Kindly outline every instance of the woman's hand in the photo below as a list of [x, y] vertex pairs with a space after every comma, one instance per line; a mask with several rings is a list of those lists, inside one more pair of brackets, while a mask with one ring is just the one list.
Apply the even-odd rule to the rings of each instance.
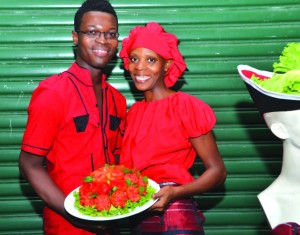
[[164, 211], [171, 201], [175, 199], [176, 191], [176, 187], [170, 186], [165, 186], [161, 189], [156, 193], [152, 195], [153, 200], [158, 199], [156, 203], [149, 209], [152, 211]]

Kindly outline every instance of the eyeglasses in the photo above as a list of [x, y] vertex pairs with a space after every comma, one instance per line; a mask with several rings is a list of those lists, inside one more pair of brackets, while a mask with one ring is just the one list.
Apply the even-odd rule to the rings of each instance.
[[84, 31], [80, 30], [75, 31], [78, 33], [82, 33], [86, 35], [86, 36], [90, 38], [95, 39], [101, 36], [101, 34], [103, 34], [105, 39], [112, 40], [117, 39], [119, 37], [119, 33], [115, 32], [104, 32], [93, 30], [88, 30]]

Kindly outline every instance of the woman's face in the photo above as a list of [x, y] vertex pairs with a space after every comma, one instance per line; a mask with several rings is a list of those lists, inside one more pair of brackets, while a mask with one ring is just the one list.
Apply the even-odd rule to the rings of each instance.
[[130, 74], [137, 89], [144, 92], [147, 91], [153, 91], [161, 88], [165, 88], [164, 79], [165, 74], [169, 67], [170, 61], [163, 58], [159, 55], [153, 51], [146, 48], [136, 48], [131, 51], [129, 56], [130, 58], [128, 68]]

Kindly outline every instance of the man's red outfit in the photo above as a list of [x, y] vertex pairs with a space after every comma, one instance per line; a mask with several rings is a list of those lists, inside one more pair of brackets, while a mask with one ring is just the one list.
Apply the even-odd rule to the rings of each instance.
[[[125, 118], [126, 112], [126, 101], [123, 95], [108, 83], [104, 74], [102, 80], [103, 105], [100, 114], [98, 107], [89, 70], [82, 68], [74, 62], [71, 67], [66, 71], [58, 75], [54, 75], [43, 81], [39, 85], [33, 93], [28, 110], [28, 122], [24, 135], [21, 149], [26, 152], [41, 156], [46, 156], [46, 161], [47, 169], [51, 177], [58, 187], [67, 195], [73, 190], [82, 184], [83, 180], [90, 172], [106, 163], [113, 164], [115, 163], [114, 155], [119, 153], [122, 136], [121, 138], [120, 122]], [[74, 235], [85, 235], [91, 233], [74, 227], [59, 215], [46, 207], [44, 211], [44, 225], [46, 234], [51, 234], [55, 230], [55, 234]]]

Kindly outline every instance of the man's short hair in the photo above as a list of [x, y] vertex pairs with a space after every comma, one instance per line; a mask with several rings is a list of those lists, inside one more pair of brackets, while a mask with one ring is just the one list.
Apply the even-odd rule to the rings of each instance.
[[117, 22], [117, 27], [118, 25], [118, 18], [116, 13], [113, 7], [108, 0], [86, 0], [77, 11], [75, 14], [74, 21], [74, 29], [75, 31], [80, 30], [80, 25], [84, 14], [90, 11], [99, 11], [111, 14], [115, 17]]

